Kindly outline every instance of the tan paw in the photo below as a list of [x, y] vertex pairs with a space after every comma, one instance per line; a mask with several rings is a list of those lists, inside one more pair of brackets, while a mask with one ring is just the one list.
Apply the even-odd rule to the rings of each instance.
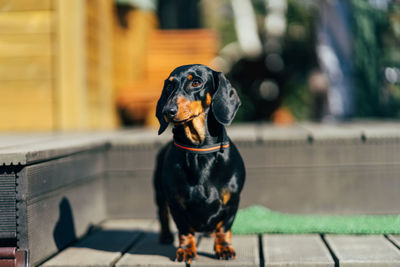
[[234, 259], [236, 255], [236, 254], [232, 246], [226, 243], [221, 243], [223, 244], [217, 244], [215, 247], [215, 256], [217, 259], [221, 259], [225, 260]]
[[191, 260], [197, 257], [196, 251], [195, 251], [191, 248], [181, 248], [181, 247], [177, 249], [176, 254], [176, 261], [182, 262], [183, 261], [189, 264], [193, 261]]

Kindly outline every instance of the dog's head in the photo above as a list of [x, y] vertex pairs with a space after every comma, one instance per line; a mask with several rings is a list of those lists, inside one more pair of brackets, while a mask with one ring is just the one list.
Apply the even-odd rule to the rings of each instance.
[[184, 65], [175, 69], [164, 82], [164, 86], [160, 97], [157, 104], [156, 113], [160, 126], [158, 134], [163, 133], [170, 122], [177, 124], [181, 124], [186, 123], [203, 114], [207, 114], [211, 108], [213, 115], [218, 122], [224, 125], [229, 125], [232, 121], [241, 103], [236, 91], [222, 73], [213, 70], [203, 65]]

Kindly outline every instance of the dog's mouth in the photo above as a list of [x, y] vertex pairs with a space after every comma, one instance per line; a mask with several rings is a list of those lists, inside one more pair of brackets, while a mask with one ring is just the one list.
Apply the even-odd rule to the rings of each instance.
[[199, 114], [191, 116], [188, 118], [181, 120], [173, 120], [171, 121], [175, 124], [184, 124], [190, 121], [191, 121], [202, 114], [202, 113]]

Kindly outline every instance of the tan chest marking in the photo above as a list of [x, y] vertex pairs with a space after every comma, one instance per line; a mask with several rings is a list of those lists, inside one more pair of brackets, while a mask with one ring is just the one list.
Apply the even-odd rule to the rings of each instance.
[[221, 193], [221, 196], [223, 205], [226, 205], [229, 201], [231, 197], [231, 192], [226, 189], [223, 189]]
[[195, 116], [190, 122], [184, 123], [184, 127], [186, 136], [193, 144], [199, 144], [204, 141], [205, 135], [205, 120], [204, 109], [201, 101], [190, 101], [186, 99], [181, 95], [177, 100], [178, 112], [176, 116], [176, 120], [185, 120]]
[[193, 143], [195, 144], [199, 144], [203, 142], [205, 137], [206, 130], [205, 129], [205, 116], [206, 115], [202, 114], [201, 115], [195, 118], [189, 122], [184, 124], [185, 133], [187, 138]]

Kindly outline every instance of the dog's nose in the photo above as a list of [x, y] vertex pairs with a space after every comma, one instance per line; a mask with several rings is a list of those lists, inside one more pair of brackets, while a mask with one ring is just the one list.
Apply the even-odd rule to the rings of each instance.
[[165, 115], [170, 119], [174, 118], [177, 114], [178, 110], [177, 111], [177, 107], [171, 106], [173, 107], [168, 107], [165, 111]]

